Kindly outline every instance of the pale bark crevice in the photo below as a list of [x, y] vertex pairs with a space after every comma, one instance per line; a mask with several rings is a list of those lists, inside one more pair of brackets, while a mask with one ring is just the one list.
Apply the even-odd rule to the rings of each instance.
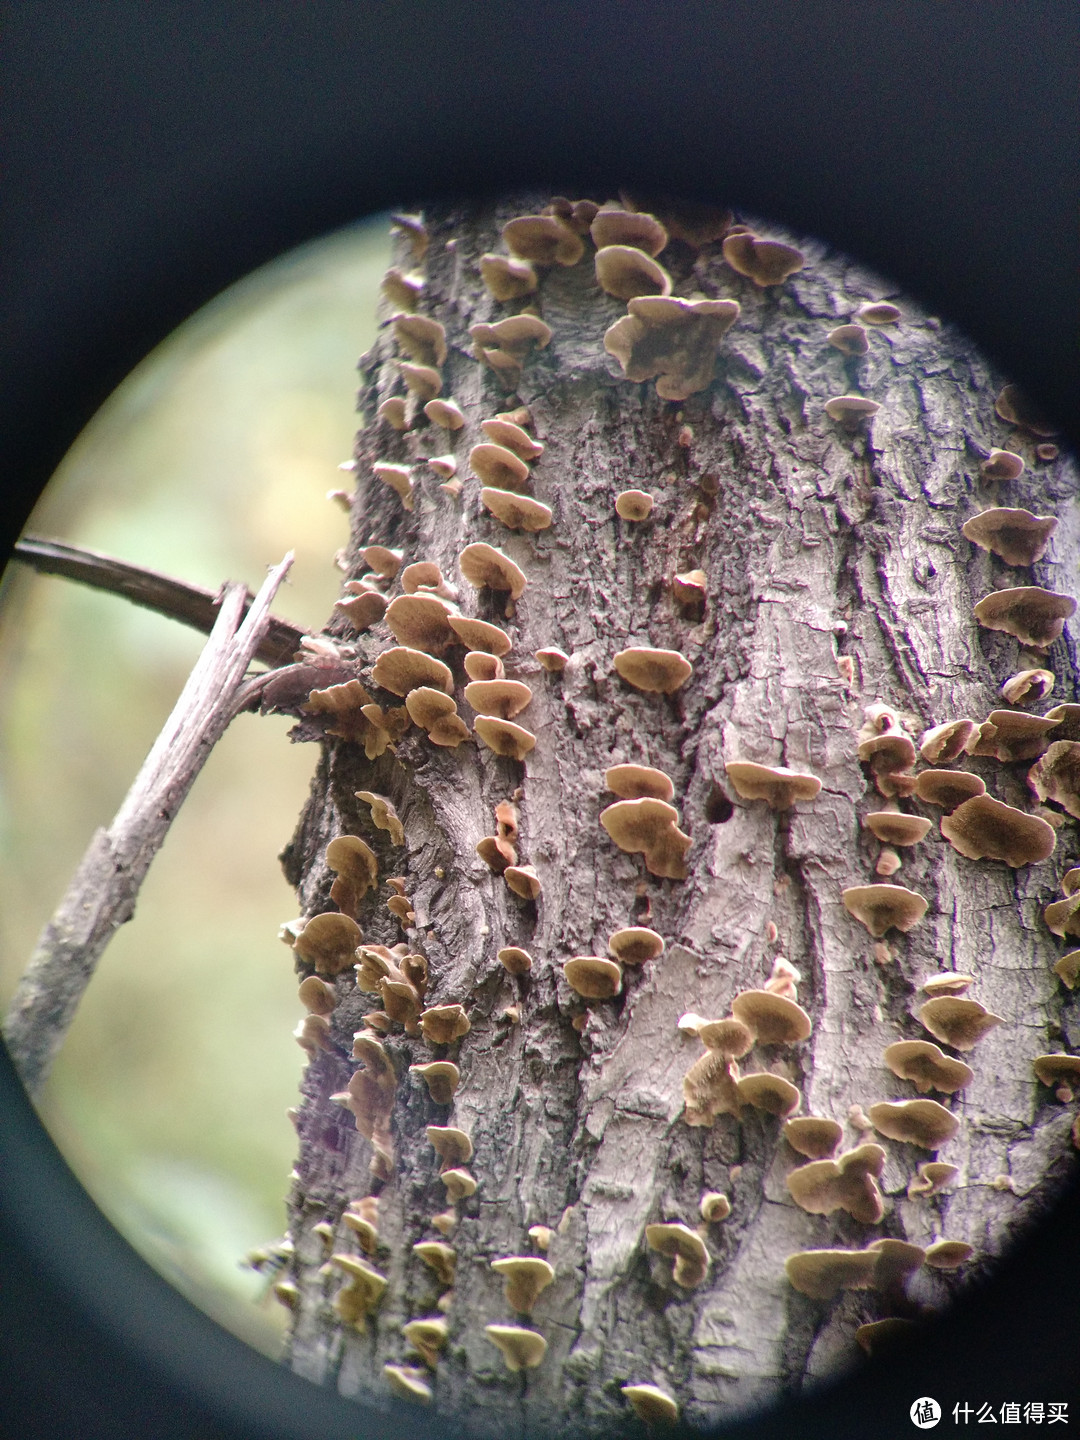
[[[845, 886], [871, 882], [877, 853], [860, 824], [882, 802], [855, 755], [863, 705], [883, 699], [911, 716], [915, 732], [953, 715], [983, 719], [1018, 659], [1017, 642], [976, 628], [970, 607], [986, 590], [1022, 581], [959, 536], [964, 519], [997, 499], [981, 481], [978, 460], [1011, 437], [992, 409], [999, 380], [962, 339], [906, 303], [902, 326], [874, 334], [867, 358], [846, 360], [823, 336], [882, 285], [851, 263], [809, 242], [806, 268], [777, 290], [754, 291], [710, 252], [671, 249], [677, 294], [738, 295], [744, 313], [721, 347], [714, 386], [678, 406], [622, 379], [601, 341], [625, 307], [595, 289], [590, 261], [544, 274], [538, 301], [555, 338], [527, 363], [518, 391], [548, 449], [532, 470], [535, 494], [556, 510], [554, 527], [534, 537], [511, 535], [482, 511], [465, 461], [482, 419], [508, 406], [493, 377], [471, 357], [467, 325], [503, 314], [478, 284], [476, 264], [512, 207], [433, 214], [423, 310], [444, 322], [451, 349], [443, 384], [469, 418], [465, 431], [398, 434], [370, 417], [398, 384], [389, 330], [363, 362], [352, 551], [373, 540], [439, 563], [468, 612], [504, 625], [515, 639], [507, 670], [534, 688], [522, 720], [539, 738], [523, 767], [471, 744], [439, 751], [415, 730], [374, 763], [355, 745], [331, 745], [287, 860], [305, 915], [330, 906], [323, 850], [335, 833], [361, 834], [379, 855], [380, 876], [405, 875], [418, 922], [407, 938], [430, 959], [429, 1003], [461, 1001], [473, 1021], [458, 1053], [463, 1078], [452, 1107], [436, 1106], [407, 1073], [432, 1047], [400, 1035], [386, 1040], [400, 1077], [394, 1119], [397, 1171], [381, 1195], [378, 1262], [390, 1285], [364, 1337], [336, 1325], [314, 1225], [370, 1190], [369, 1147], [327, 1098], [349, 1080], [351, 1033], [377, 1001], [340, 982], [331, 1053], [317, 1053], [304, 1074], [297, 1176], [289, 1202], [300, 1295], [289, 1360], [301, 1373], [385, 1406], [382, 1366], [407, 1355], [399, 1326], [434, 1309], [440, 1288], [411, 1250], [446, 1203], [425, 1125], [453, 1123], [473, 1136], [478, 1195], [460, 1203], [450, 1340], [433, 1379], [439, 1409], [476, 1431], [631, 1432], [620, 1384], [646, 1380], [670, 1390], [691, 1422], [704, 1423], [768, 1401], [852, 1360], [854, 1327], [887, 1309], [872, 1291], [821, 1305], [791, 1290], [782, 1257], [813, 1245], [861, 1246], [880, 1235], [971, 1240], [979, 1274], [1054, 1191], [1068, 1165], [1071, 1111], [1040, 1099], [1029, 1068], [1057, 1023], [1078, 1044], [1077, 1003], [1062, 1003], [1050, 967], [1058, 951], [1039, 917], [1076, 842], [1070, 821], [1051, 860], [1018, 872], [957, 857], [934, 830], [895, 877], [931, 900], [926, 921], [905, 937], [892, 932], [888, 965], [839, 901]], [[683, 1011], [722, 1016], [738, 990], [762, 984], [779, 950], [803, 972], [800, 998], [816, 1024], [804, 1047], [758, 1047], [747, 1068], [781, 1068], [803, 1089], [803, 1111], [847, 1121], [851, 1107], [914, 1093], [881, 1066], [884, 1044], [923, 1033], [914, 1017], [919, 979], [944, 967], [975, 972], [978, 997], [1008, 1021], [977, 1047], [974, 1084], [949, 1104], [965, 1122], [942, 1156], [962, 1168], [956, 1188], [929, 1201], [908, 1201], [907, 1184], [924, 1153], [888, 1141], [883, 1224], [808, 1215], [793, 1205], [783, 1179], [794, 1163], [772, 1119], [751, 1111], [700, 1130], [682, 1120], [682, 1077], [701, 1048], [675, 1028]], [[606, 765], [636, 759], [668, 771], [693, 845], [686, 882], [658, 880], [611, 844], [599, 823]], [[548, 1257], [558, 1273], [530, 1321], [550, 1343], [544, 1365], [524, 1379], [506, 1373], [482, 1326], [510, 1320], [491, 1258], [528, 1251], [527, 1228], [539, 1222], [557, 1229]], [[628, 977], [619, 999], [594, 1006], [580, 1036], [560, 963], [574, 954], [603, 954], [612, 929], [641, 920], [645, 910], [667, 953]], [[1075, 468], [1063, 459], [1001, 489], [1001, 502], [1059, 515], [1060, 529], [1035, 581], [1066, 592], [1080, 554]], [[664, 1218], [695, 1224], [704, 1189], [726, 1190], [734, 1213], [708, 1233], [711, 1273], [696, 1291], [674, 1286], [670, 1261], [645, 1249], [644, 1224]], [[516, 899], [474, 854], [498, 803], [522, 787], [519, 857], [537, 868], [545, 889], [536, 907]], [[723, 772], [733, 757], [810, 769], [825, 782], [818, 800], [782, 816], [737, 798]], [[613, 675], [612, 654], [630, 642], [680, 649], [695, 664], [691, 683], [672, 697], [639, 694]], [[529, 576], [515, 613], [460, 581], [455, 558], [474, 539], [501, 547]], [[821, 414], [826, 398], [858, 388], [884, 404], [865, 431], [849, 435]], [[405, 825], [405, 849], [391, 847], [352, 793], [363, 787], [391, 796]], [[376, 459], [417, 464], [416, 509], [410, 513], [369, 472]], [[997, 796], [1030, 810], [1024, 767], [971, 760]], [[670, 599], [671, 574], [694, 567], [709, 575], [704, 616], [684, 616]], [[453, 502], [417, 457], [453, 448], [466, 487]], [[655, 518], [637, 527], [614, 518], [614, 494], [629, 487], [656, 495]], [[964, 1279], [923, 1271], [909, 1288], [912, 1301], [939, 1307]], [[1068, 637], [1049, 651], [1058, 700], [1075, 694], [1075, 650]], [[359, 919], [369, 939], [392, 945], [402, 932], [372, 896]], [[336, 618], [330, 631], [356, 645], [362, 671], [388, 642], [384, 626], [357, 638]], [[535, 969], [525, 982], [509, 978], [494, 955], [506, 943], [529, 949]], [[573, 653], [562, 676], [548, 676], [531, 657], [544, 644]], [[725, 820], [707, 819], [717, 792], [733, 803]]]

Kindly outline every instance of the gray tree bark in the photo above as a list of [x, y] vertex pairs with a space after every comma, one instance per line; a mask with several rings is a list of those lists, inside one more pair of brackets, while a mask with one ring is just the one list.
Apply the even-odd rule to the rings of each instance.
[[[447, 1290], [413, 1251], [448, 1204], [425, 1126], [454, 1125], [472, 1137], [477, 1194], [458, 1203], [448, 1341], [428, 1379], [437, 1409], [472, 1432], [640, 1433], [620, 1387], [645, 1381], [666, 1390], [695, 1425], [765, 1404], [855, 1360], [854, 1328], [872, 1318], [940, 1309], [971, 1276], [984, 1273], [1053, 1194], [1071, 1163], [1074, 1110], [1034, 1081], [1033, 1056], [1080, 1045], [1080, 1012], [1050, 969], [1062, 950], [1040, 917], [1076, 851], [1074, 821], [1064, 814], [1051, 858], [1023, 868], [961, 858], [939, 834], [935, 807], [900, 801], [935, 822], [894, 878], [930, 901], [923, 922], [878, 944], [840, 902], [845, 887], [873, 883], [880, 849], [861, 821], [884, 804], [855, 749], [865, 706], [882, 701], [903, 713], [913, 734], [953, 717], [985, 718], [1021, 661], [1019, 642], [976, 625], [971, 607], [990, 590], [1034, 583], [1067, 593], [1080, 556], [1076, 471], [1068, 457], [1038, 461], [1034, 440], [994, 413], [1002, 378], [954, 331], [904, 298], [901, 324], [869, 331], [869, 354], [850, 360], [824, 338], [863, 302], [890, 295], [884, 282], [816, 241], [798, 241], [807, 264], [783, 284], [759, 290], [722, 260], [719, 246], [670, 245], [662, 257], [680, 295], [734, 296], [743, 312], [720, 346], [713, 384], [679, 403], [624, 378], [603, 337], [626, 307], [597, 288], [591, 257], [544, 271], [535, 301], [554, 338], [528, 361], [513, 396], [474, 357], [467, 327], [511, 314], [481, 287], [476, 264], [508, 219], [546, 203], [537, 198], [430, 212], [420, 311], [444, 323], [450, 348], [442, 383], [467, 417], [455, 434], [424, 423], [400, 434], [374, 415], [379, 402], [402, 389], [391, 328], [363, 361], [349, 575], [362, 573], [358, 550], [372, 541], [436, 563], [459, 592], [462, 611], [505, 626], [514, 637], [506, 672], [532, 686], [533, 702], [517, 719], [539, 737], [523, 764], [474, 742], [438, 749], [415, 727], [373, 763], [357, 743], [330, 739], [285, 866], [307, 916], [333, 909], [324, 848], [338, 834], [361, 835], [379, 856], [380, 882], [358, 914], [367, 940], [424, 952], [431, 970], [426, 1005], [461, 1002], [473, 1028], [450, 1052], [396, 1031], [385, 1040], [396, 1070], [393, 1176], [371, 1179], [372, 1147], [331, 1097], [351, 1080], [353, 1033], [379, 1001], [339, 975], [328, 1049], [316, 1049], [304, 1075], [296, 1175], [288, 1201], [297, 1292], [288, 1363], [314, 1381], [389, 1407], [385, 1363], [422, 1366], [400, 1332]], [[814, 1032], [803, 1045], [757, 1047], [741, 1068], [778, 1070], [802, 1090], [802, 1112], [844, 1124], [843, 1149], [874, 1140], [887, 1150], [882, 1223], [808, 1214], [793, 1203], [784, 1178], [799, 1163], [773, 1116], [752, 1108], [699, 1128], [684, 1121], [682, 1078], [703, 1047], [676, 1026], [683, 1012], [723, 1017], [738, 991], [762, 986], [780, 952], [797, 967]], [[944, 969], [974, 974], [973, 996], [1005, 1020], [968, 1055], [975, 1080], [943, 1103], [962, 1123], [938, 1157], [960, 1167], [954, 1186], [931, 1199], [908, 1199], [907, 1184], [930, 1152], [867, 1132], [856, 1108], [918, 1094], [882, 1064], [886, 1043], [929, 1038], [917, 1019], [920, 980]], [[859, 1248], [882, 1236], [969, 1241], [976, 1254], [960, 1271], [919, 1269], [901, 1296], [854, 1290], [826, 1302], [800, 1295], [784, 1277], [784, 1256], [813, 1247]], [[691, 846], [684, 881], [655, 878], [601, 828], [606, 766], [633, 760], [667, 771]], [[532, 492], [555, 510], [550, 530], [511, 534], [483, 509], [466, 459], [484, 418], [524, 403], [545, 453], [532, 467]], [[343, 1280], [314, 1224], [333, 1227], [332, 1251], [360, 1253], [341, 1216], [347, 1203], [379, 1191], [377, 1267], [389, 1283], [363, 1334], [339, 1321], [331, 1303]], [[666, 939], [664, 956], [627, 972], [621, 995], [587, 1005], [569, 989], [560, 967], [572, 955], [605, 955], [611, 931], [646, 923]], [[1019, 571], [970, 544], [959, 531], [970, 515], [997, 503], [1059, 518], [1048, 558]], [[736, 757], [813, 772], [824, 784], [818, 798], [784, 813], [738, 797], [724, 771]], [[536, 905], [518, 898], [475, 854], [499, 803], [519, 795], [519, 861], [534, 866], [544, 888]], [[555, 1231], [547, 1256], [557, 1275], [526, 1320], [509, 1310], [492, 1259], [534, 1252], [527, 1231], [540, 1223]], [[614, 673], [613, 654], [634, 643], [682, 651], [694, 669], [673, 696], [639, 692]], [[456, 557], [476, 540], [500, 547], [528, 577], [514, 614], [462, 580]], [[644, 1226], [661, 1220], [702, 1228], [712, 1263], [696, 1289], [674, 1284], [671, 1260], [646, 1247]], [[540, 1367], [513, 1375], [483, 1331], [489, 1323], [530, 1325], [549, 1345]], [[961, 758], [998, 799], [1033, 812], [1024, 764]], [[450, 1053], [462, 1071], [452, 1106], [436, 1105], [408, 1066]], [[328, 629], [355, 652], [361, 680], [392, 639], [382, 623], [358, 637], [339, 616]], [[1044, 660], [1057, 679], [1048, 705], [1074, 699], [1077, 655], [1069, 629]], [[849, 430], [824, 414], [828, 398], [858, 390], [882, 405], [871, 421]], [[403, 849], [375, 827], [357, 789], [388, 795], [405, 824]], [[686, 613], [672, 600], [671, 576], [695, 568], [708, 576], [704, 612]], [[378, 460], [416, 466], [412, 512], [371, 472]], [[994, 487], [979, 468], [993, 446], [1023, 454], [1024, 474]], [[386, 875], [404, 875], [416, 923], [405, 933], [384, 905]], [[656, 508], [643, 524], [616, 518], [614, 496], [631, 487], [652, 493]], [[454, 499], [420, 458], [451, 450], [465, 486]], [[531, 975], [514, 980], [495, 957], [508, 944], [533, 955]], [[730, 1218], [704, 1226], [698, 1204], [707, 1190], [728, 1194]], [[562, 675], [545, 673], [532, 656], [549, 645], [573, 656]], [[459, 651], [454, 652], [455, 695], [467, 720]]]

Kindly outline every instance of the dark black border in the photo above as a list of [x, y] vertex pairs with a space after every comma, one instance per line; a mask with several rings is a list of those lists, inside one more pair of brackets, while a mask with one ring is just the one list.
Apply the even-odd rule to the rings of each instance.
[[[364, 214], [418, 197], [554, 182], [564, 192], [607, 192], [618, 182], [725, 198], [847, 248], [958, 323], [1080, 441], [1077, 199], [1080, 194], [1080, 12], [1071, 0], [981, 0], [980, 4], [724, 0], [453, 3], [270, 0], [233, 6], [114, 0], [44, 0], [4, 8], [3, 138], [0, 433], [4, 435], [4, 554], [50, 471], [111, 388], [179, 321], [262, 261]], [[436, 1433], [431, 1419], [411, 1409], [380, 1421], [272, 1366], [205, 1320], [131, 1253], [91, 1206], [38, 1125], [3, 1058], [0, 1074], [0, 1434], [23, 1437], [280, 1440]], [[788, 1413], [758, 1418], [747, 1436], [890, 1437], [915, 1433], [905, 1416], [912, 1397], [1068, 1400], [1079, 1424], [1075, 1355], [1080, 1255], [1075, 1189], [987, 1291], [971, 1300], [919, 1351]]]

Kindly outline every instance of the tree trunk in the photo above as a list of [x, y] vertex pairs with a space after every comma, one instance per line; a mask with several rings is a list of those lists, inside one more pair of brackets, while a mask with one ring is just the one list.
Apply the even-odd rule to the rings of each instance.
[[[450, 1336], [427, 1380], [439, 1411], [473, 1432], [638, 1433], [622, 1385], [655, 1383], [698, 1425], [759, 1405], [852, 1363], [857, 1325], [941, 1308], [1045, 1203], [1068, 1168], [1073, 1110], [1033, 1079], [1034, 1055], [1080, 1043], [1080, 1017], [1050, 969], [1061, 950], [1040, 917], [1076, 844], [1068, 815], [1049, 860], [1021, 867], [961, 857], [938, 832], [942, 809], [902, 797], [900, 808], [935, 822], [893, 878], [930, 901], [924, 921], [876, 940], [842, 905], [842, 890], [873, 883], [881, 848], [861, 822], [887, 805], [856, 751], [867, 705], [895, 706], [912, 735], [957, 716], [984, 719], [1008, 676], [1032, 662], [1015, 638], [976, 625], [971, 607], [992, 589], [1038, 584], [1060, 591], [1080, 558], [1074, 465], [1035, 458], [1036, 439], [994, 412], [1001, 380], [961, 337], [905, 300], [900, 325], [869, 329], [869, 354], [848, 359], [825, 336], [885, 289], [879, 280], [816, 242], [800, 242], [807, 264], [783, 283], [761, 289], [723, 262], [720, 245], [671, 244], [662, 254], [678, 295], [737, 298], [743, 311], [718, 348], [715, 381], [682, 401], [659, 399], [654, 382], [629, 382], [603, 338], [627, 307], [597, 288], [592, 257], [547, 269], [527, 301], [498, 305], [479, 282], [479, 255], [498, 249], [501, 224], [546, 202], [533, 196], [515, 203], [431, 211], [419, 311], [444, 323], [450, 350], [441, 378], [467, 420], [456, 433], [419, 421], [403, 434], [374, 413], [401, 385], [391, 327], [363, 362], [349, 576], [364, 572], [358, 550], [372, 541], [439, 564], [463, 611], [509, 629], [507, 674], [533, 687], [520, 723], [538, 738], [522, 763], [476, 741], [438, 748], [415, 726], [373, 762], [358, 742], [331, 737], [285, 866], [307, 916], [333, 909], [325, 848], [336, 835], [359, 835], [377, 852], [380, 882], [357, 911], [367, 943], [406, 943], [429, 961], [428, 1006], [460, 1002], [472, 1029], [449, 1051], [395, 1027], [384, 1043], [396, 1069], [390, 1178], [372, 1177], [373, 1147], [332, 1097], [353, 1077], [352, 1036], [380, 1000], [340, 974], [327, 1048], [315, 1048], [303, 1081], [299, 1161], [289, 1203], [297, 1292], [289, 1361], [299, 1373], [375, 1404], [391, 1404], [384, 1364], [424, 1368], [400, 1331], [449, 1290], [413, 1251], [449, 1203], [425, 1126], [454, 1126], [471, 1136], [477, 1193], [456, 1203], [456, 1281], [443, 1303]], [[781, 953], [801, 973], [797, 999], [814, 1020], [807, 1042], [756, 1046], [740, 1068], [781, 1072], [801, 1090], [801, 1111], [843, 1124], [842, 1151], [873, 1141], [886, 1149], [881, 1223], [799, 1209], [784, 1180], [804, 1160], [781, 1137], [781, 1119], [751, 1106], [694, 1126], [684, 1116], [683, 1078], [703, 1046], [677, 1026], [684, 1012], [722, 1018], [738, 992], [763, 987]], [[882, 1063], [888, 1042], [930, 1038], [916, 1017], [922, 979], [948, 969], [975, 975], [971, 995], [1005, 1020], [966, 1055], [975, 1078], [954, 1096], [931, 1092], [961, 1123], [937, 1157], [960, 1167], [954, 1185], [935, 1197], [908, 1199], [908, 1183], [933, 1152], [875, 1134], [861, 1112], [920, 1093]], [[920, 1268], [902, 1293], [850, 1289], [825, 1302], [802, 1295], [785, 1278], [784, 1257], [814, 1247], [860, 1248], [881, 1237], [969, 1241], [976, 1253], [960, 1271]], [[685, 880], [659, 878], [601, 828], [607, 766], [636, 761], [668, 773], [690, 846]], [[484, 419], [524, 404], [543, 449], [528, 484], [555, 517], [539, 534], [512, 533], [485, 511], [467, 458]], [[331, 1304], [348, 1277], [326, 1255], [362, 1252], [342, 1209], [378, 1191], [378, 1252], [367, 1258], [389, 1282], [365, 1329], [341, 1323]], [[1048, 561], [1015, 569], [960, 536], [966, 519], [995, 504], [1059, 517]], [[512, 395], [474, 354], [467, 327], [515, 312], [533, 300], [554, 337], [529, 357]], [[667, 943], [662, 957], [627, 969], [616, 999], [585, 1001], [569, 988], [561, 967], [571, 956], [606, 956], [615, 929], [647, 924]], [[518, 863], [534, 866], [543, 889], [536, 903], [517, 897], [475, 852], [502, 801], [519, 805]], [[814, 774], [819, 795], [783, 811], [736, 793], [724, 765], [737, 758]], [[555, 1277], [527, 1318], [509, 1308], [493, 1259], [537, 1252], [527, 1231], [547, 1225]], [[694, 671], [673, 694], [642, 692], [615, 674], [614, 654], [636, 644], [682, 652]], [[708, 1275], [692, 1289], [674, 1282], [672, 1260], [647, 1247], [644, 1227], [667, 1220], [701, 1230], [710, 1256]], [[499, 547], [528, 577], [517, 606], [462, 579], [457, 555], [477, 540]], [[491, 1323], [532, 1327], [548, 1342], [539, 1368], [511, 1374], [483, 1328]], [[1034, 812], [1024, 763], [960, 756], [998, 800]], [[383, 622], [357, 636], [340, 615], [328, 626], [384, 707], [402, 703], [372, 685], [369, 666], [393, 640]], [[450, 1055], [462, 1072], [452, 1106], [436, 1104], [408, 1066]], [[856, 390], [881, 403], [874, 418], [848, 426], [825, 415], [824, 401]], [[1059, 702], [1075, 693], [1075, 650], [1068, 634], [1045, 653]], [[403, 848], [376, 827], [358, 789], [389, 796], [404, 824]], [[1028, 464], [1019, 479], [993, 484], [979, 468], [993, 446], [1021, 452]], [[412, 511], [371, 470], [380, 460], [415, 466]], [[385, 905], [387, 876], [402, 875], [416, 922], [405, 932]], [[704, 607], [676, 603], [672, 576], [699, 569], [706, 574]], [[656, 506], [640, 524], [615, 516], [617, 493], [649, 491]], [[454, 498], [422, 458], [451, 450], [464, 488]], [[729, 1196], [731, 1217], [706, 1226], [698, 1206], [710, 1190]], [[514, 979], [496, 957], [508, 945], [531, 953], [531, 974]], [[572, 656], [563, 673], [547, 673], [532, 657], [543, 646]], [[448, 652], [460, 713], [470, 721], [459, 649]]]

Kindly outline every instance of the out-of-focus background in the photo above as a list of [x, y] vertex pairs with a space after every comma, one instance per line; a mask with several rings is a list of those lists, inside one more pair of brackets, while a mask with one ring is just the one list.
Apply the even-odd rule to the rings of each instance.
[[[195, 784], [144, 884], [135, 916], [115, 937], [93, 978], [38, 1108], [50, 1132], [93, 1199], [139, 1251], [202, 1308], [254, 1345], [276, 1355], [285, 1317], [259, 1276], [239, 1264], [248, 1251], [280, 1236], [295, 1136], [288, 1117], [304, 1055], [290, 1035], [301, 1014], [289, 951], [276, 939], [278, 925], [296, 912], [276, 857], [291, 836], [315, 766], [315, 747], [289, 745], [286, 718], [243, 715], [234, 721]], [[31, 518], [27, 531], [94, 548], [211, 588], [233, 578], [257, 589], [267, 568], [292, 547], [297, 561], [273, 608], [301, 625], [321, 627], [341, 589], [332, 556], [347, 538], [347, 517], [325, 492], [352, 484], [336, 467], [353, 454], [355, 362], [374, 339], [377, 287], [390, 258], [389, 223], [382, 217], [305, 246], [230, 288], [156, 349], [115, 392], [66, 457]], [[96, 826], [108, 824], [171, 708], [203, 643], [198, 633], [113, 597], [11, 563], [0, 587], [0, 1007], [6, 1009], [23, 967]]]

